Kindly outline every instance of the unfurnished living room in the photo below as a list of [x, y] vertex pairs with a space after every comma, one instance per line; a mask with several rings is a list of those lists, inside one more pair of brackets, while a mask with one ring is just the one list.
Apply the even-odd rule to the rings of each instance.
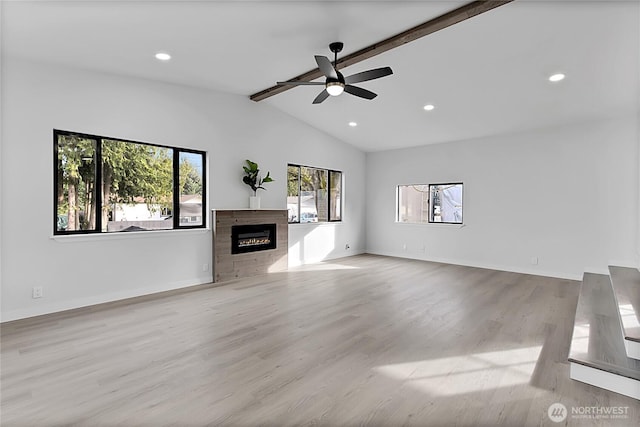
[[391, 1], [149, 0], [136, 1], [0, 1], [0, 426], [640, 426], [640, 0]]

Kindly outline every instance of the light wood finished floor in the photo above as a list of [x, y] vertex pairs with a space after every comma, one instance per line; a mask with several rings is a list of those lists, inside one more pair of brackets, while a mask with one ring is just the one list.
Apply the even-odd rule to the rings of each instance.
[[[3, 324], [1, 330], [1, 426], [166, 426], [215, 425], [242, 426], [334, 425], [411, 426], [640, 425], [638, 401], [569, 379], [567, 359], [579, 289], [579, 282], [369, 255], [363, 255], [259, 277], [237, 280], [220, 287], [205, 287]], [[559, 425], [550, 421], [546, 409], [556, 401], [568, 407], [603, 406], [628, 406], [628, 418], [615, 420], [568, 419]]]

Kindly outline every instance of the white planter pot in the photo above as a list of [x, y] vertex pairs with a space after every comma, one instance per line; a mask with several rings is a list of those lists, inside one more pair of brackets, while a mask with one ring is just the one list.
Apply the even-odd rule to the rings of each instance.
[[249, 208], [252, 209], [260, 209], [260, 197], [258, 196], [250, 196], [249, 201]]

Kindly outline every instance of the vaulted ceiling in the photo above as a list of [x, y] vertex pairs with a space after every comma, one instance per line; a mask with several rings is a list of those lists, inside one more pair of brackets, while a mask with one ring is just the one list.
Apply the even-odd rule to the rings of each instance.
[[[640, 91], [640, 1], [554, 1], [518, 0], [344, 69], [345, 75], [376, 67], [392, 66], [394, 75], [358, 85], [379, 94], [372, 102], [344, 94], [317, 105], [310, 104], [322, 87], [300, 86], [262, 101], [363, 150], [372, 151], [460, 140], [637, 113]], [[2, 54], [99, 71], [217, 90], [247, 96], [316, 67], [314, 55], [332, 56], [327, 44], [337, 40], [346, 43], [341, 57], [466, 4], [461, 1], [101, 1], [46, 1], [2, 2]], [[162, 63], [153, 57], [160, 50], [172, 54], [170, 62]], [[558, 72], [566, 73], [566, 79], [557, 83], [548, 82], [549, 75]], [[436, 106], [431, 112], [422, 109], [427, 103]]]

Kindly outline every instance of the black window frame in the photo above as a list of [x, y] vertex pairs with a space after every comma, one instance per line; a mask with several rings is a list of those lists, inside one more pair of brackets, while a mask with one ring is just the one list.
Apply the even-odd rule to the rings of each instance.
[[[206, 191], [207, 158], [206, 151], [138, 141], [115, 137], [103, 136], [65, 130], [53, 129], [53, 170], [54, 174], [53, 185], [53, 227], [54, 235], [114, 234], [118, 232], [102, 231], [102, 215], [96, 214], [95, 229], [89, 230], [58, 230], [58, 170], [59, 136], [76, 136], [82, 138], [96, 140], [95, 155], [96, 162], [95, 169], [94, 182], [98, 185], [102, 185], [102, 147], [103, 139], [163, 148], [172, 150], [173, 173], [172, 194], [172, 227], [160, 230], [145, 230], [145, 232], [174, 230], [182, 230], [206, 228], [207, 224]], [[190, 153], [202, 156], [202, 225], [180, 225], [180, 175], [179, 171], [180, 163], [180, 153]], [[102, 209], [102, 192], [95, 189], [95, 208], [97, 213]]]
[[[344, 213], [343, 206], [344, 206], [343, 199], [343, 191], [342, 191], [344, 180], [343, 172], [339, 170], [291, 163], [287, 163], [287, 177], [288, 175], [288, 167], [298, 167], [298, 213], [296, 221], [288, 221], [288, 224], [312, 224], [307, 222], [303, 223], [300, 222], [301, 198], [301, 167], [310, 168], [325, 171], [327, 174], [327, 221], [319, 221], [316, 223], [335, 223], [342, 222]], [[340, 219], [331, 219], [332, 199], [330, 195], [331, 183], [331, 172], [340, 174]]]

